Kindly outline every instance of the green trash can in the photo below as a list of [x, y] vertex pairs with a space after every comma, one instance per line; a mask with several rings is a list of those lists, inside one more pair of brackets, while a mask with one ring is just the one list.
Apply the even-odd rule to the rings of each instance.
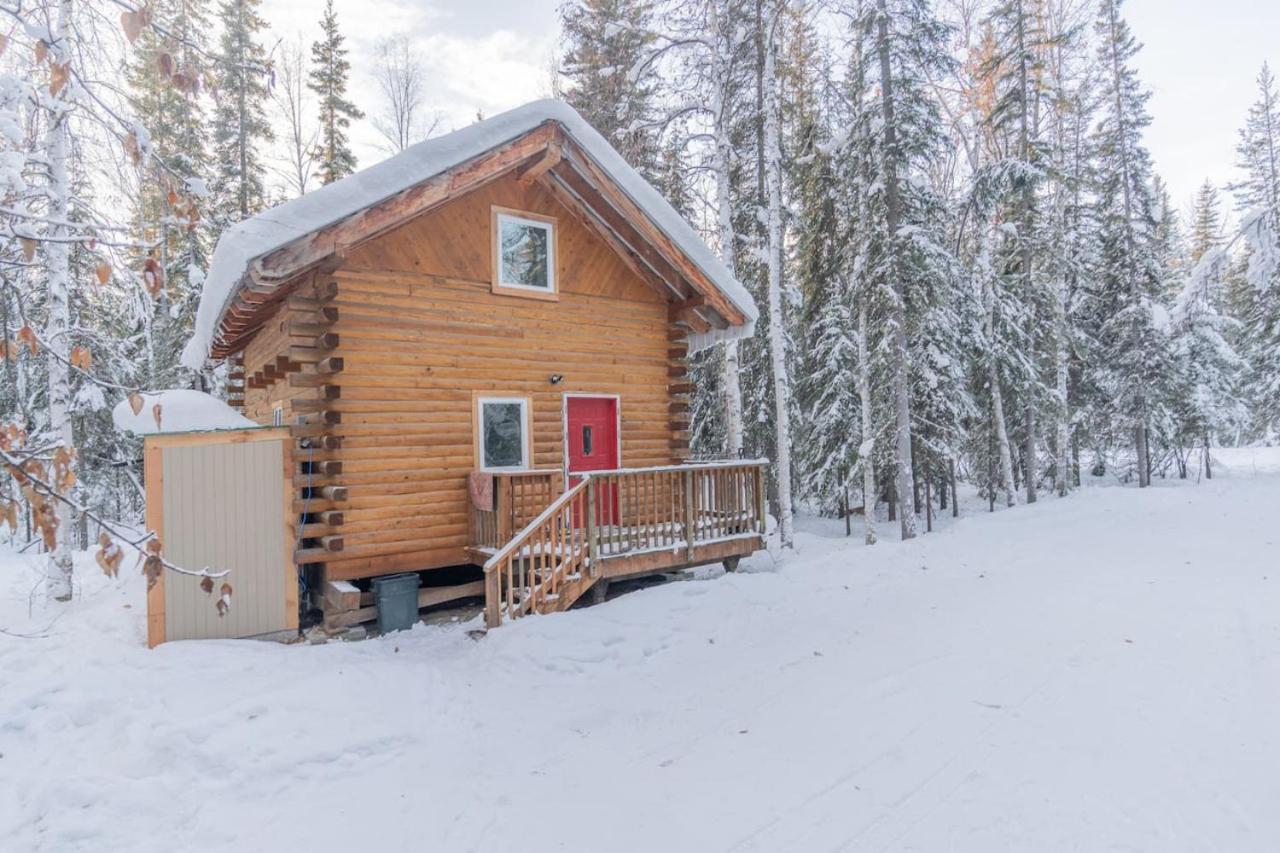
[[417, 573], [405, 573], [374, 578], [372, 582], [377, 609], [379, 631], [384, 634], [394, 631], [409, 629], [418, 621], [418, 607], [417, 592], [420, 581]]

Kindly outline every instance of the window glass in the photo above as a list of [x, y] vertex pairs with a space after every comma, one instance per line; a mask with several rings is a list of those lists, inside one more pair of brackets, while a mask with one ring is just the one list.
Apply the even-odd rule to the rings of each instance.
[[525, 454], [523, 404], [518, 401], [485, 401], [481, 403], [482, 422], [481, 426], [482, 434], [481, 439], [484, 468], [525, 468]]
[[498, 219], [500, 234], [500, 284], [550, 291], [554, 289], [552, 280], [551, 231], [550, 224], [500, 215]]
[[584, 456], [590, 456], [592, 453], [592, 427], [589, 425], [584, 425], [582, 430], [583, 434], [583, 439], [582, 443]]

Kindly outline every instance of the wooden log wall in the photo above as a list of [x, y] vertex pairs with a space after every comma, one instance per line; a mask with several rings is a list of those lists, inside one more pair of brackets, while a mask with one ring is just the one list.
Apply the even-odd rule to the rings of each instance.
[[294, 444], [291, 477], [295, 523], [294, 561], [299, 564], [317, 563], [343, 550], [345, 516], [342, 510], [348, 491], [334, 479], [342, 473], [341, 446], [341, 415], [333, 406], [341, 395], [341, 358], [336, 351], [341, 339], [335, 329], [339, 314], [333, 303], [338, 291], [337, 281], [328, 274], [311, 276], [286, 299], [260, 331], [252, 338], [240, 356], [245, 387], [244, 406], [246, 416], [262, 424], [272, 424], [275, 408], [283, 409], [283, 425], [289, 427]]
[[[631, 467], [668, 464], [688, 454], [685, 322], [671, 313], [665, 297], [640, 280], [608, 245], [537, 182], [525, 186], [507, 176], [349, 252], [344, 264], [332, 275], [337, 284], [334, 354], [342, 360], [340, 395], [324, 408], [340, 417], [340, 424], [313, 426], [341, 437], [341, 448], [318, 454], [343, 466], [325, 482], [349, 490], [345, 501], [334, 497], [331, 507], [344, 513], [343, 551], [308, 553], [308, 558], [326, 564], [326, 578], [335, 580], [466, 563], [469, 558], [467, 475], [476, 465], [474, 410], [476, 394], [529, 398], [533, 431], [531, 468], [563, 467], [563, 397], [570, 392], [620, 395], [622, 464]], [[491, 290], [491, 207], [495, 205], [557, 218], [558, 301], [494, 294]], [[300, 414], [296, 399], [277, 394], [271, 399], [288, 401], [294, 419]]]

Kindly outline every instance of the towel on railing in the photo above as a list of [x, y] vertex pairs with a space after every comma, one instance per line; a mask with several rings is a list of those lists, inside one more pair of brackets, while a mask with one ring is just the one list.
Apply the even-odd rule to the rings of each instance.
[[482, 511], [490, 512], [494, 511], [494, 477], [491, 473], [482, 471], [471, 471], [468, 483], [470, 498], [475, 508]]

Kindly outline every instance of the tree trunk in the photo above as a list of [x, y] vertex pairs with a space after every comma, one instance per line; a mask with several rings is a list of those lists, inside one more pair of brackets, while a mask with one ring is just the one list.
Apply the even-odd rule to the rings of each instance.
[[784, 246], [779, 127], [780, 107], [778, 100], [776, 68], [780, 20], [775, 14], [769, 30], [764, 74], [765, 98], [765, 174], [767, 190], [769, 345], [772, 367], [775, 404], [776, 473], [778, 488], [780, 540], [782, 547], [791, 547], [793, 543], [790, 428], [790, 382], [787, 370], [785, 319], [782, 295], [782, 258]]
[[1204, 436], [1203, 450], [1205, 479], [1212, 479], [1212, 472], [1210, 458], [1210, 437], [1207, 431]]
[[893, 97], [893, 77], [889, 39], [887, 0], [878, 0], [877, 47], [881, 76], [881, 99], [884, 140], [884, 178], [886, 201], [886, 243], [889, 248], [888, 259], [893, 296], [891, 313], [889, 318], [895, 415], [896, 489], [902, 539], [911, 539], [917, 535], [916, 518], [908, 502], [914, 493], [914, 479], [912, 467], [912, 439], [905, 295], [898, 259], [898, 249], [901, 202], [897, 171], [897, 146]]
[[[71, 396], [70, 357], [70, 243], [64, 240], [66, 229], [61, 223], [70, 220], [69, 205], [71, 190], [69, 176], [70, 143], [68, 122], [71, 113], [57, 108], [59, 102], [54, 98], [54, 106], [48, 110], [46, 138], [49, 174], [49, 239], [43, 243], [47, 266], [48, 317], [45, 332], [49, 389], [48, 412], [56, 442], [70, 449], [75, 447], [70, 410]], [[46, 595], [50, 600], [67, 601], [72, 597], [72, 543], [74, 513], [66, 503], [56, 500], [57, 544], [50, 555], [46, 572]], [[71, 0], [61, 0], [56, 31], [57, 53], [65, 63], [75, 58], [70, 42], [74, 35], [71, 18]]]
[[[714, 163], [718, 212], [717, 218], [721, 260], [729, 271], [736, 274], [735, 254], [736, 238], [732, 216], [731, 173], [731, 144], [727, 127], [728, 47], [722, 43], [716, 3], [711, 3], [709, 24], [711, 41], [715, 46], [712, 59], [714, 82], [713, 103], [715, 140]], [[722, 366], [722, 386], [727, 450], [730, 458], [739, 458], [743, 449], [742, 396], [740, 381], [739, 346], [736, 339], [725, 342]]]
[[[1028, 379], [1024, 403], [1024, 418], [1026, 438], [1026, 503], [1034, 503], [1037, 499], [1036, 457], [1037, 453], [1037, 435], [1035, 387], [1036, 379], [1034, 346], [1038, 324], [1034, 291], [1032, 237], [1035, 229], [1034, 216], [1034, 185], [1028, 177], [1023, 177], [1020, 205], [1021, 220], [1019, 227], [1020, 261], [1024, 304], [1027, 309], [1028, 343], [1032, 348], [1030, 355], [1032, 371]], [[1028, 53], [1025, 41], [1025, 14], [1020, 0], [1017, 5], [1017, 32], [1019, 55], [1019, 83], [1021, 90], [1021, 107], [1019, 137], [1020, 158], [1029, 171], [1032, 159], [1030, 106], [1032, 97], [1028, 65]]]
[[992, 401], [992, 418], [998, 453], [1000, 482], [999, 484], [1005, 495], [1006, 506], [1011, 507], [1016, 506], [1015, 485], [1015, 476], [1010, 445], [1005, 418], [1002, 393], [999, 378], [993, 361], [989, 367], [989, 379]]
[[876, 543], [874, 516], [877, 495], [874, 464], [875, 432], [872, 415], [869, 350], [867, 342], [867, 309], [864, 297], [859, 302], [858, 335], [858, 352], [859, 366], [858, 375], [862, 440], [859, 452], [859, 460], [862, 467], [863, 479], [865, 543], [871, 545]]
[[1148, 446], [1148, 431], [1145, 423], [1139, 423], [1135, 429], [1135, 446], [1137, 458], [1138, 475], [1139, 487], [1144, 488], [1150, 485], [1150, 476]]
[[1067, 332], [1065, 282], [1059, 282], [1055, 289], [1054, 310], [1054, 352], [1056, 405], [1054, 413], [1055, 451], [1056, 456], [1054, 485], [1057, 496], [1065, 496], [1068, 491], [1070, 431], [1068, 401], [1068, 370], [1066, 336]]

